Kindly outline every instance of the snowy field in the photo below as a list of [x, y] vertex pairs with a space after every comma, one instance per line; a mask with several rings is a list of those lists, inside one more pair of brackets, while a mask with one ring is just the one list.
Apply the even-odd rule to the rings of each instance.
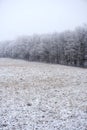
[[49, 64], [32, 62], [28, 62], [20, 60], [8, 59], [0, 59], [0, 130], [87, 130], [87, 69], [73, 67], [69, 67], [61, 65], [53, 65]]

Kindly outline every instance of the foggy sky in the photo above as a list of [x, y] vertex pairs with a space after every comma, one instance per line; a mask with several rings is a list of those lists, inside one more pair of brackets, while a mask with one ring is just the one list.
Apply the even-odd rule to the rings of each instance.
[[37, 33], [41, 34], [42, 33], [46, 33], [59, 32], [70, 29], [74, 29], [75, 27], [80, 26], [86, 23], [87, 25], [87, 0], [0, 0], [0, 40], [9, 40], [17, 37], [23, 35], [31, 35]]

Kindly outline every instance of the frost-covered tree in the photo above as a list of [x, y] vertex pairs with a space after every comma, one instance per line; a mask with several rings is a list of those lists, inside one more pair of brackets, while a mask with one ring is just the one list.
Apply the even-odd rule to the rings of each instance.
[[80, 27], [73, 31], [66, 31], [62, 33], [57, 33], [41, 35], [25, 36], [20, 37], [12, 41], [10, 41], [0, 42], [0, 57], [7, 57], [23, 59], [31, 61], [36, 61], [52, 63], [62, 64], [76, 66], [87, 67], [87, 26], [83, 26], [85, 27]]

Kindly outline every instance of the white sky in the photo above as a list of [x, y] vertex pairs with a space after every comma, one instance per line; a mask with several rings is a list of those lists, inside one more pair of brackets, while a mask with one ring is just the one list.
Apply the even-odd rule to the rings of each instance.
[[35, 33], [46, 33], [59, 32], [70, 29], [74, 29], [75, 27], [80, 26], [84, 24], [87, 24], [87, 0], [0, 0], [0, 40], [9, 40], [17, 37], [23, 35], [31, 35]]

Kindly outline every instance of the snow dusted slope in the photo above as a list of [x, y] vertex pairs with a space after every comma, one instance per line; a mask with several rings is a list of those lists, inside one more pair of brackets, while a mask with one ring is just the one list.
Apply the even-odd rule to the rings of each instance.
[[4, 59], [0, 59], [0, 130], [87, 130], [87, 69], [77, 68], [73, 67], [69, 67], [61, 65], [55, 65], [40, 63], [21, 61], [23, 60]]

